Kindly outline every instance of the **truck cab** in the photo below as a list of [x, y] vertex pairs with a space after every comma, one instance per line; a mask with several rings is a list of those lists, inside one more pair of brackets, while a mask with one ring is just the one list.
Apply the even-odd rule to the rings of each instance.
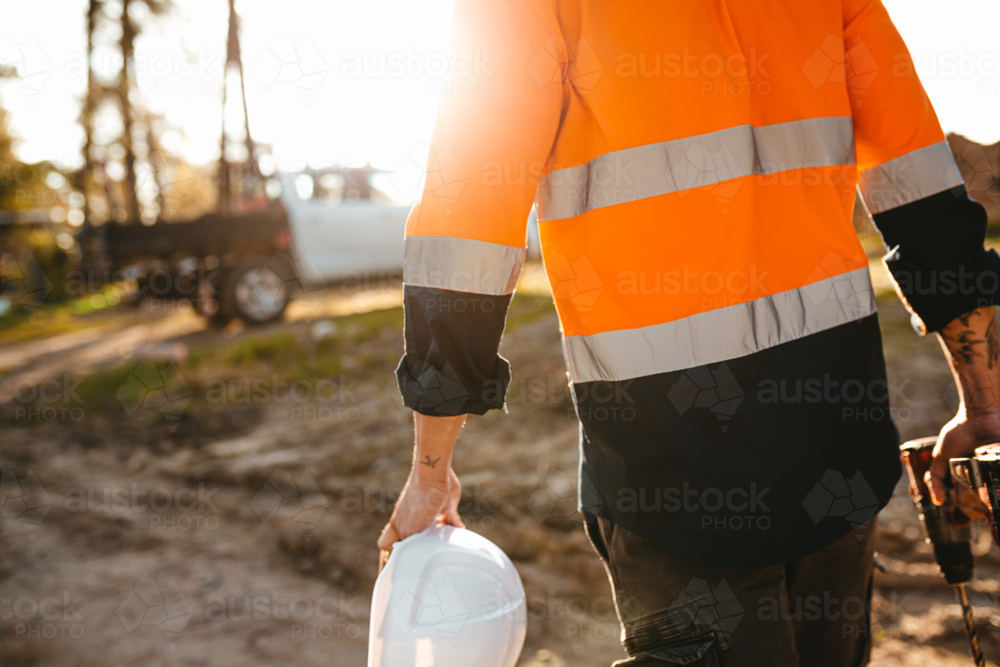
[[288, 217], [292, 246], [300, 278], [306, 287], [349, 279], [364, 279], [375, 273], [402, 273], [405, 223], [412, 205], [398, 203], [379, 186], [379, 178], [384, 173], [369, 168], [282, 173], [276, 177], [280, 186], [280, 199]]

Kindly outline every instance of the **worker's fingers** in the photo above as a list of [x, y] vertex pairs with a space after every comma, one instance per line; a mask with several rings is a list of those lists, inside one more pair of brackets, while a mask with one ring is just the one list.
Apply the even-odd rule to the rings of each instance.
[[935, 474], [934, 470], [928, 470], [925, 474], [924, 481], [930, 491], [932, 504], [940, 506], [944, 504], [947, 494], [945, 484], [945, 478], [939, 474]]
[[936, 505], [943, 505], [948, 499], [946, 491], [946, 484], [950, 477], [950, 471], [949, 466], [950, 458], [971, 455], [979, 442], [973, 425], [963, 418], [955, 418], [942, 429], [933, 452], [932, 460], [924, 479], [930, 492], [932, 502]]
[[377, 542], [378, 547], [384, 551], [391, 551], [394, 544], [400, 540], [399, 534], [392, 521], [390, 521], [384, 528]]
[[954, 446], [957, 434], [953, 425], [949, 422], [939, 435], [938, 440], [934, 449], [931, 463], [924, 477], [924, 482], [927, 486], [931, 495], [931, 501], [936, 505], [943, 505], [947, 499], [946, 488], [946, 482], [950, 475], [949, 465], [950, 451]]

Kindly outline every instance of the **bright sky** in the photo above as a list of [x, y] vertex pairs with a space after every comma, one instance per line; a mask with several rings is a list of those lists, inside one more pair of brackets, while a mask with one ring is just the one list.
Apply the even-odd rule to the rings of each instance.
[[[452, 0], [236, 0], [243, 22], [241, 33], [252, 132], [258, 141], [273, 144], [280, 165], [370, 162], [391, 169], [429, 140], [439, 96], [436, 86], [442, 78], [413, 70], [398, 76], [358, 77], [345, 70], [349, 62], [394, 54], [431, 68], [447, 50]], [[12, 129], [21, 139], [16, 152], [25, 161], [51, 159], [65, 166], [79, 165], [82, 134], [76, 121], [85, 84], [85, 0], [0, 0], [0, 60], [18, 65], [28, 78], [0, 84], [0, 103], [9, 110]], [[995, 31], [1000, 22], [1000, 1], [987, 0], [883, 0], [916, 59], [918, 71], [945, 128], [986, 144], [1000, 140], [1000, 42]], [[140, 89], [148, 106], [165, 114], [168, 122], [184, 132], [166, 136], [164, 141], [197, 164], [217, 159], [219, 127], [219, 86], [227, 25], [226, 0], [177, 0], [174, 15], [142, 35], [137, 45]], [[110, 73], [117, 71], [112, 54], [103, 54], [97, 62]]]

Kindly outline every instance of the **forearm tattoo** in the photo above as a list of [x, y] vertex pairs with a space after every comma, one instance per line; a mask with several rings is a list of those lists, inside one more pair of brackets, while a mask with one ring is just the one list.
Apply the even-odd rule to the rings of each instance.
[[977, 356], [976, 346], [981, 345], [987, 342], [985, 338], [978, 337], [973, 330], [966, 329], [956, 334], [946, 337], [950, 350], [957, 361], [960, 360], [963, 366], [974, 362]]
[[[1000, 346], [997, 341], [997, 331], [993, 308], [976, 310], [961, 316], [941, 332], [947, 348], [951, 354], [954, 365], [958, 371], [970, 364], [981, 364], [990, 369], [996, 368], [1000, 351]], [[982, 320], [986, 316], [985, 328]]]

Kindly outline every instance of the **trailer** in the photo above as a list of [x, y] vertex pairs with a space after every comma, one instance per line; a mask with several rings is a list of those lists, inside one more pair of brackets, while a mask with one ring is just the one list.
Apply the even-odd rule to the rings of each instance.
[[370, 182], [380, 171], [367, 167], [352, 169], [330, 169], [278, 175], [276, 180], [278, 195], [232, 214], [209, 213], [189, 222], [158, 222], [152, 225], [110, 223], [86, 230], [80, 239], [81, 247], [90, 248], [88, 269], [102, 276], [102, 282], [128, 284], [128, 296], [137, 303], [145, 298], [189, 302], [197, 312], [219, 324], [237, 318], [253, 325], [280, 319], [289, 302], [299, 295], [348, 280], [366, 283], [402, 278], [404, 227], [411, 206], [396, 203]]

